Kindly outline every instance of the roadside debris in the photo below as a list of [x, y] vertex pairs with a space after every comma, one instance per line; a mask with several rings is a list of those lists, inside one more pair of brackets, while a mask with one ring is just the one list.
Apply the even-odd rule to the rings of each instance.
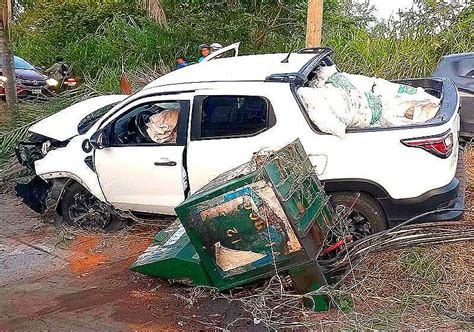
[[[304, 295], [326, 284], [326, 280], [316, 260], [324, 244], [324, 240], [334, 216], [327, 203], [328, 199], [299, 140], [277, 151], [255, 156], [250, 162], [220, 175], [175, 208], [179, 219], [168, 229], [157, 234], [153, 245], [146, 250], [132, 266], [132, 270], [173, 280], [185, 280], [195, 285], [215, 286], [221, 291], [267, 278], [279, 273], [288, 273], [297, 291]], [[320, 295], [313, 295], [306, 304], [318, 311], [328, 309], [327, 299]]]
[[395, 83], [379, 78], [350, 74], [338, 71], [335, 65], [320, 67], [315, 74], [315, 79], [309, 82], [309, 87], [298, 88], [298, 93], [305, 104], [311, 119], [320, 130], [343, 138], [347, 128], [391, 127], [407, 125], [424, 122], [434, 117], [439, 109], [440, 99], [429, 94], [421, 87], [416, 88], [408, 85]]

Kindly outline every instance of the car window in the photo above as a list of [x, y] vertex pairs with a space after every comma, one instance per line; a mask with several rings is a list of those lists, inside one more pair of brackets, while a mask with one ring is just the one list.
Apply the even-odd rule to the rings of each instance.
[[117, 102], [110, 104], [98, 109], [95, 111], [87, 115], [87, 116], [82, 119], [78, 125], [78, 133], [81, 135], [87, 132], [99, 119], [116, 105], [119, 103]]
[[170, 101], [168, 102], [151, 102], [140, 105], [133, 108], [114, 121], [111, 137], [111, 142], [113, 146], [130, 145], [173, 145], [177, 144], [180, 117], [182, 112], [184, 102], [176, 101]]
[[253, 135], [267, 128], [268, 124], [268, 104], [267, 100], [261, 97], [251, 96], [207, 96], [202, 103], [202, 109], [200, 123], [200, 132], [197, 138], [239, 137]]

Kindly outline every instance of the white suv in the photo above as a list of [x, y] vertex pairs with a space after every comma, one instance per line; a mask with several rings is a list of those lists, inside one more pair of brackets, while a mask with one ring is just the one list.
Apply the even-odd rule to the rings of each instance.
[[[447, 208], [462, 209], [464, 202], [460, 184], [461, 172], [456, 173], [460, 152], [458, 138], [460, 121], [458, 92], [451, 80], [431, 79], [404, 80], [405, 84], [423, 88], [442, 100], [437, 116], [425, 123], [405, 127], [349, 129], [343, 139], [323, 133], [311, 122], [297, 94], [298, 87], [306, 86], [320, 64], [332, 64], [330, 49], [316, 48], [289, 54], [270, 54], [219, 58], [175, 71], [156, 80], [132, 96], [105, 96], [79, 103], [36, 124], [29, 129], [34, 134], [31, 142], [18, 148], [19, 162], [33, 166], [38, 176], [29, 187], [19, 187], [20, 195], [34, 186], [50, 194], [30, 195], [23, 200], [40, 211], [45, 210], [44, 198], [54, 196], [66, 221], [70, 223], [83, 222], [91, 210], [102, 214], [105, 226], [110, 215], [110, 208], [137, 213], [174, 214], [174, 207], [217, 175], [249, 160], [253, 153], [263, 148], [278, 148], [299, 137], [334, 203], [352, 208], [351, 220], [363, 234], [381, 230], [424, 212]], [[173, 140], [159, 143], [151, 138], [144, 123], [153, 116], [171, 108], [178, 117]], [[460, 210], [431, 215], [422, 220], [445, 220], [459, 218]]]

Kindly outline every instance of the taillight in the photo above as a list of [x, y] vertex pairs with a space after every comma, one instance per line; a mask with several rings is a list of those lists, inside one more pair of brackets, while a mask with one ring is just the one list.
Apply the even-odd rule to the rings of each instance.
[[68, 78], [64, 83], [64, 85], [69, 86], [75, 86], [77, 83], [75, 78]]
[[401, 143], [409, 147], [414, 147], [421, 148], [430, 153], [436, 156], [444, 159], [449, 157], [453, 150], [454, 143], [453, 138], [453, 134], [448, 130], [447, 132], [437, 135], [416, 138], [404, 139], [401, 140]]

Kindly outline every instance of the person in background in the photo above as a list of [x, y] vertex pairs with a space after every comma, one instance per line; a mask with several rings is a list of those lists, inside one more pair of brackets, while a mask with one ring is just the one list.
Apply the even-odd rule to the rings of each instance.
[[212, 43], [210, 46], [210, 48], [211, 54], [219, 50], [220, 49], [224, 47], [221, 44], [217, 43]]
[[200, 50], [200, 56], [198, 60], [198, 63], [203, 61], [210, 53], [210, 48], [207, 44], [203, 44], [199, 46]]
[[178, 57], [176, 60], [176, 69], [180, 69], [185, 67], [189, 65], [188, 64], [187, 60], [183, 57]]
[[69, 68], [65, 63], [63, 58], [58, 56], [55, 60], [55, 62], [51, 67], [46, 70], [46, 73], [51, 77], [61, 83], [63, 81], [69, 70]]

